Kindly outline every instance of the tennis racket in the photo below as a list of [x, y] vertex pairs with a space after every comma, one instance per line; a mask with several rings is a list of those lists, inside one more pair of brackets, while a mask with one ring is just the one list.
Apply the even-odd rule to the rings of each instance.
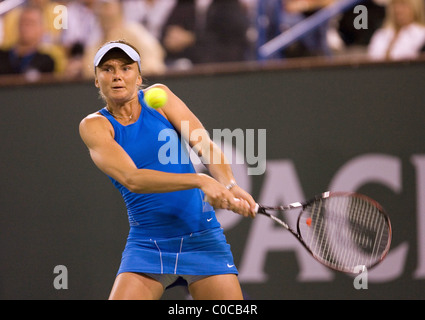
[[[315, 259], [331, 269], [347, 273], [359, 273], [359, 266], [370, 269], [382, 261], [389, 251], [392, 233], [390, 219], [379, 203], [364, 195], [356, 193], [326, 192], [304, 203], [297, 202], [284, 206], [270, 207], [257, 204], [257, 213], [267, 216], [291, 232], [311, 254]], [[267, 211], [280, 212], [298, 208], [302, 210], [298, 217], [296, 231], [274, 215]]]

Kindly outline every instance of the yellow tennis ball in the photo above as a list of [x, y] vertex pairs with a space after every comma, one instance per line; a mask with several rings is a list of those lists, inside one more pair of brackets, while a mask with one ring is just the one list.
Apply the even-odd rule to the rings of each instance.
[[166, 91], [160, 88], [152, 88], [146, 92], [144, 98], [147, 105], [155, 109], [163, 107], [167, 102], [168, 99]]

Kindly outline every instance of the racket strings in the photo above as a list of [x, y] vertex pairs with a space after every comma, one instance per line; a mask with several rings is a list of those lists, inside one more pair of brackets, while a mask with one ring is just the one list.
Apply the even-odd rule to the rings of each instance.
[[332, 197], [334, 198], [321, 199], [312, 203], [309, 207], [305, 209], [305, 213], [299, 224], [300, 231], [305, 242], [316, 257], [324, 263], [334, 268], [342, 270], [350, 270], [360, 265], [371, 266], [381, 259], [389, 241], [390, 230], [387, 221], [377, 207], [363, 199], [355, 197]]

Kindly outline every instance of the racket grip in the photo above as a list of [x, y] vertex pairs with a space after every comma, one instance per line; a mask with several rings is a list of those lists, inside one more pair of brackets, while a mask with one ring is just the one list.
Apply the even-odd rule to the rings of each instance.
[[256, 203], [255, 207], [254, 211], [255, 209], [255, 213], [258, 213], [259, 205], [260, 204]]

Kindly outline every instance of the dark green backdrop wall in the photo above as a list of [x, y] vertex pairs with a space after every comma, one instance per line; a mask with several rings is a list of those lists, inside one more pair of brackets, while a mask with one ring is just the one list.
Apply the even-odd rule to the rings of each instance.
[[[249, 128], [255, 133], [254, 146], [257, 152], [261, 129], [266, 129], [266, 172], [260, 175], [249, 175], [247, 169], [257, 164], [247, 161], [233, 166], [238, 180], [257, 200], [271, 204], [301, 200], [328, 189], [345, 188], [365, 193], [382, 203], [393, 221], [393, 241], [390, 253], [382, 265], [367, 274], [367, 289], [355, 289], [353, 277], [328, 271], [310, 259], [292, 237], [261, 217], [252, 220], [240, 218], [230, 213], [220, 212], [219, 216], [233, 250], [245, 295], [254, 299], [425, 299], [425, 257], [425, 63], [393, 63], [389, 64], [342, 65], [300, 68], [263, 69], [211, 74], [171, 75], [159, 78], [148, 78], [145, 83], [163, 82], [184, 100], [198, 116], [212, 135], [214, 129], [242, 129], [246, 136]], [[1, 180], [0, 187], [0, 299], [106, 299], [112, 285], [128, 230], [125, 208], [119, 194], [108, 180], [92, 163], [78, 133], [79, 120], [103, 106], [96, 89], [91, 82], [58, 83], [0, 87]], [[54, 267], [64, 265], [68, 273], [68, 289], [56, 289]], [[163, 298], [185, 298], [184, 290], [178, 288], [166, 294]], [[234, 148], [243, 153], [248, 152], [235, 143]]]

